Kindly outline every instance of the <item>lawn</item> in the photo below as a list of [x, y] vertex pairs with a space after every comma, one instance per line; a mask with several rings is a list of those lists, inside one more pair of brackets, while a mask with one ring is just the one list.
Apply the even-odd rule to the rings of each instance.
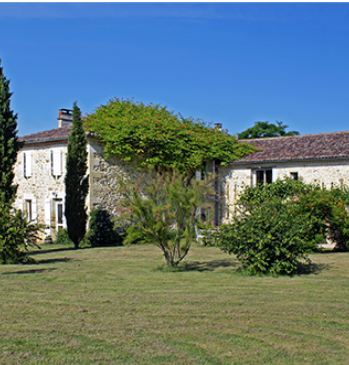
[[332, 364], [348, 364], [349, 353], [349, 253], [331, 253], [310, 255], [314, 265], [303, 274], [293, 277], [250, 277], [235, 273], [240, 264], [233, 256], [229, 256], [214, 248], [193, 247], [185, 261], [186, 271], [175, 272], [163, 269], [164, 261], [159, 250], [151, 245], [110, 248], [100, 248], [73, 250], [60, 246], [47, 246], [32, 255], [39, 264], [0, 266], [1, 303], [0, 310], [0, 364]]

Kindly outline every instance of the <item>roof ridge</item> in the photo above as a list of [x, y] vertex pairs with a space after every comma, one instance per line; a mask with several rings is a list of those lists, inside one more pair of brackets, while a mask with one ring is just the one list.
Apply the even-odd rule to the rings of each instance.
[[21, 138], [28, 137], [42, 133], [53, 132], [51, 131], [66, 129], [71, 129], [71, 126], [69, 125], [65, 125], [65, 126], [53, 128], [52, 129], [40, 131], [36, 132], [21, 136], [18, 137]]

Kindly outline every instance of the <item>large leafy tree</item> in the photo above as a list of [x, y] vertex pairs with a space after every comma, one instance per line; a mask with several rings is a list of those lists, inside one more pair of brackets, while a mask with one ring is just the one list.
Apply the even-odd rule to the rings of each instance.
[[205, 161], [215, 160], [224, 165], [247, 154], [255, 151], [252, 146], [236, 142], [236, 138], [217, 128], [210, 128], [208, 124], [200, 120], [195, 120], [177, 115], [163, 107], [159, 105], [146, 105], [136, 102], [132, 99], [121, 100], [114, 98], [106, 105], [98, 107], [95, 112], [88, 116], [84, 122], [85, 129], [98, 134], [100, 138], [105, 144], [105, 153], [117, 156], [125, 162], [135, 161], [139, 168], [154, 168], [158, 171], [170, 171], [175, 169], [193, 176], [194, 171], [202, 168]]
[[259, 121], [254, 123], [254, 126], [248, 129], [237, 134], [239, 140], [246, 139], [266, 138], [275, 137], [279, 137], [299, 135], [299, 132], [295, 131], [286, 131], [289, 125], [283, 125], [282, 122], [271, 123], [267, 121]]
[[86, 233], [87, 215], [85, 204], [85, 202], [89, 187], [87, 172], [87, 142], [85, 132], [82, 123], [80, 110], [75, 101], [73, 108], [73, 123], [71, 132], [68, 141], [68, 150], [66, 166], [65, 189], [66, 187], [65, 214], [67, 222], [69, 238], [74, 242], [75, 249], [79, 247], [79, 243]]

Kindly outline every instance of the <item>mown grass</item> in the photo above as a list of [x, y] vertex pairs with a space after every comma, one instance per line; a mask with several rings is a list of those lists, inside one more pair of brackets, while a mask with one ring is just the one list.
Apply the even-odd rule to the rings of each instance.
[[0, 312], [0, 364], [348, 364], [349, 353], [349, 253], [311, 254], [314, 265], [301, 275], [291, 277], [250, 277], [236, 273], [239, 264], [235, 258], [227, 255], [214, 248], [193, 247], [186, 259], [184, 269], [174, 272], [163, 268], [164, 262], [160, 252], [156, 247], [147, 245], [125, 247], [72, 250], [65, 247], [43, 246], [43, 250], [32, 254], [39, 264], [0, 266], [1, 299]]

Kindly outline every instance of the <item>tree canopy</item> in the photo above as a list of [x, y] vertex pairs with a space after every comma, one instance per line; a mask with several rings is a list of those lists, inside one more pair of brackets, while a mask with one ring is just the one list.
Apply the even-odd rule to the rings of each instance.
[[242, 157], [256, 150], [251, 146], [237, 142], [236, 138], [217, 128], [212, 128], [205, 122], [199, 119], [185, 118], [159, 105], [151, 104], [147, 105], [137, 102], [132, 99], [122, 99], [114, 98], [105, 105], [100, 106], [84, 120], [84, 125], [87, 130], [98, 134], [100, 139], [106, 144], [105, 151], [107, 155], [112, 154], [127, 162], [135, 161], [138, 168], [155, 168], [159, 170], [172, 170], [176, 169], [183, 172], [193, 171], [202, 168], [204, 161], [215, 160], [225, 166], [231, 161]]
[[265, 121], [259, 121], [254, 123], [254, 126], [248, 129], [237, 134], [239, 140], [244, 139], [251, 139], [273, 137], [277, 137], [290, 136], [299, 135], [299, 132], [295, 131], [286, 131], [289, 125], [284, 125], [280, 122], [276, 121], [276, 124]]

